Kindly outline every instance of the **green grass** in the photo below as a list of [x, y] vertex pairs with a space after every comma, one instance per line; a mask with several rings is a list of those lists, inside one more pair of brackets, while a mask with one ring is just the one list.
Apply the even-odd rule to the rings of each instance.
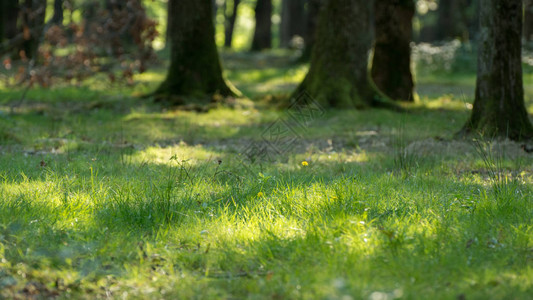
[[[492, 150], [487, 160], [475, 143], [451, 139], [468, 118], [471, 94], [456, 91], [473, 89], [472, 75], [419, 78], [419, 91], [432, 88], [431, 93], [421, 92], [419, 102], [410, 106], [407, 114], [380, 110], [332, 110], [313, 121], [291, 150], [278, 160], [242, 164], [243, 152], [253, 142], [261, 143], [261, 135], [275, 119], [289, 119], [284, 109], [274, 110], [265, 105], [222, 107], [203, 113], [167, 109], [127, 95], [149, 92], [165, 74], [157, 69], [139, 77], [138, 87], [110, 89], [95, 81], [78, 88], [59, 87], [53, 90], [32, 90], [11, 115], [9, 107], [20, 99], [21, 91], [0, 89], [0, 298], [162, 298], [389, 299], [528, 299], [533, 292], [533, 158], [513, 142], [482, 144]], [[231, 81], [253, 99], [263, 99], [271, 93], [287, 95], [305, 73], [306, 66], [283, 63], [283, 55], [277, 53], [253, 55], [226, 53], [224, 63]], [[249, 68], [258, 61], [264, 61], [265, 68]], [[526, 76], [526, 89], [533, 84]]]

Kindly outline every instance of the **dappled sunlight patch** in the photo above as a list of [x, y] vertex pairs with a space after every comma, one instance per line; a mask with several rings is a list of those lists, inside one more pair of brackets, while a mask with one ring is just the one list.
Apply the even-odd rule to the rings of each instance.
[[[14, 221], [33, 219], [31, 222], [37, 222], [51, 218], [59, 226], [72, 229], [86, 225], [87, 220], [91, 219], [91, 215], [100, 198], [105, 198], [109, 188], [104, 182], [106, 178], [97, 178], [95, 172], [88, 178], [80, 178], [79, 175], [69, 176], [61, 176], [50, 172], [42, 178], [36, 179], [31, 179], [23, 175], [23, 180], [6, 180], [0, 183], [0, 189], [2, 196], [2, 205], [0, 205], [0, 214], [4, 213], [6, 218], [13, 218]], [[43, 215], [42, 211], [48, 211], [48, 214]], [[13, 214], [14, 211], [19, 213]]]
[[371, 154], [364, 150], [360, 151], [354, 151], [348, 152], [334, 153], [322, 154], [317, 156], [316, 160], [324, 164], [323, 166], [326, 167], [333, 163], [335, 164], [358, 163], [363, 163], [368, 162], [376, 156]]
[[464, 96], [458, 95], [446, 95], [438, 98], [432, 99], [427, 98], [421, 99], [420, 104], [424, 107], [430, 109], [445, 109], [459, 111], [472, 110], [472, 105], [469, 101], [467, 102]]
[[252, 98], [255, 98], [262, 95], [270, 94], [274, 90], [281, 94], [288, 94], [302, 81], [306, 74], [309, 66], [303, 65], [290, 68], [270, 68], [255, 70], [241, 70], [227, 71], [228, 78], [233, 83], [248, 96]]
[[155, 146], [149, 147], [132, 155], [132, 161], [138, 163], [148, 163], [168, 165], [172, 165], [176, 163], [171, 160], [172, 157], [176, 157], [178, 163], [184, 162], [189, 166], [193, 166], [221, 156], [221, 153], [206, 149], [204, 146], [200, 145], [190, 146], [185, 143], [181, 143], [172, 146], [162, 147]]
[[143, 73], [137, 74], [135, 74], [134, 79], [139, 82], [145, 83], [158, 84], [164, 80], [166, 75], [165, 72], [161, 72], [161, 70], [157, 70], [159, 71], [147, 71]]

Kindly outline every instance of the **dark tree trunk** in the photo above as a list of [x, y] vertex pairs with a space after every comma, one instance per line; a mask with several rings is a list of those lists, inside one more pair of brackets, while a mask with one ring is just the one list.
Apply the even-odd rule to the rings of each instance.
[[310, 69], [306, 77], [294, 94], [305, 91], [318, 102], [325, 106], [336, 107], [354, 107], [361, 108], [373, 105], [375, 92], [371, 85], [368, 72], [368, 55], [372, 45], [373, 35], [371, 20], [373, 1], [335, 0], [328, 0], [324, 5], [319, 16], [315, 44], [313, 48]]
[[211, 0], [212, 2], [213, 12], [213, 16], [215, 19], [216, 21], [216, 17], [218, 9], [217, 1], [215, 0]]
[[2, 27], [0, 31], [0, 42], [4, 39], [9, 40], [16, 36], [18, 32], [17, 27], [17, 21], [19, 13], [19, 7], [18, 0], [2, 0], [0, 9], [1, 11], [0, 18], [1, 18], [0, 22]]
[[[170, 32], [171, 24], [173, 21], [173, 16], [171, 12], [173, 11], [173, 6], [172, 8], [174, 2], [169, 0], [167, 3], [167, 25], [165, 35], [165, 48], [169, 48], [171, 44], [170, 41]], [[213, 2], [212, 2], [213, 4], [215, 3]]]
[[533, 0], [525, 0], [524, 3], [524, 27], [523, 25], [524, 32], [524, 36], [525, 40], [529, 42], [533, 40]]
[[196, 98], [193, 100], [216, 94], [224, 96], [234, 95], [234, 91], [228, 86], [223, 77], [215, 40], [214, 25], [212, 15], [212, 2], [208, 0], [192, 1], [170, 0], [168, 12], [172, 15], [171, 21], [168, 25], [171, 59], [167, 77], [154, 94], [157, 99], [169, 101], [181, 104], [187, 98]]
[[460, 40], [465, 41], [469, 39], [465, 12], [467, 8], [467, 1], [463, 0], [440, 0], [437, 12], [438, 14], [437, 20], [436, 35], [436, 40], [447, 40], [459, 38]]
[[119, 10], [123, 9], [124, 3], [126, 1], [120, 0], [107, 0], [105, 1], [106, 7], [106, 9], [112, 12], [115, 10]]
[[280, 36], [280, 42], [281, 46], [286, 48], [290, 46], [292, 39], [296, 36], [304, 37], [305, 33], [306, 25], [306, 19], [305, 8], [306, 0], [283, 0], [282, 3], [281, 17]]
[[22, 26], [21, 31], [23, 32], [25, 41], [22, 46], [22, 50], [27, 58], [32, 59], [36, 57], [38, 49], [43, 32], [45, 22], [46, 4], [46, 0], [26, 0], [22, 9]]
[[522, 13], [522, 0], [486, 0], [480, 8], [480, 20], [481, 32], [478, 57], [478, 67], [475, 100], [471, 117], [461, 133], [479, 133], [486, 137], [506, 137], [517, 140], [533, 137], [533, 128], [529, 120], [524, 101], [521, 57]]
[[[224, 46], [231, 49], [232, 43], [234, 30], [237, 17], [238, 7], [240, 3], [240, 0], [233, 0], [232, 3], [232, 11], [230, 15], [226, 15], [225, 18], [225, 39]], [[230, 1], [226, 0], [226, 4]], [[223, 12], [226, 14], [226, 11]]]
[[414, 85], [411, 70], [411, 49], [410, 44], [412, 40], [412, 21], [415, 11], [415, 4], [413, 0], [379, 0], [375, 2], [375, 43], [371, 74], [375, 84], [385, 95], [395, 100], [400, 100], [413, 101]]
[[54, 8], [53, 15], [51, 21], [52, 24], [61, 25], [63, 22], [63, 0], [54, 0]]
[[272, 4], [272, 0], [258, 0], [255, 9], [255, 19], [256, 21], [253, 39], [251, 47], [251, 51], [258, 51], [266, 49], [271, 48], [272, 44], [272, 23], [271, 19], [273, 7]]
[[300, 61], [305, 62], [309, 61], [311, 59], [311, 55], [314, 44], [316, 37], [316, 29], [318, 21], [319, 12], [325, 0], [308, 0], [308, 4], [306, 20], [306, 24], [305, 37], [304, 39], [305, 43], [303, 52]]

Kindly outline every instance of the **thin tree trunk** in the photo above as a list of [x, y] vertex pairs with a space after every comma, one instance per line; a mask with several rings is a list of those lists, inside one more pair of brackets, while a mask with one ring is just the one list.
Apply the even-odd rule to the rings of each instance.
[[0, 21], [1, 23], [2, 29], [0, 32], [1, 38], [0, 36], [0, 41], [3, 39], [9, 40], [13, 38], [18, 34], [17, 23], [19, 12], [19, 7], [18, 0], [2, 0], [0, 9], [1, 9]]
[[437, 40], [446, 40], [459, 38], [460, 40], [465, 41], [469, 39], [468, 35], [467, 22], [465, 12], [467, 8], [467, 2], [464, 0], [445, 0], [443, 1], [439, 1], [436, 33]]
[[305, 8], [306, 0], [283, 0], [282, 3], [281, 17], [280, 34], [280, 42], [281, 46], [286, 48], [290, 46], [292, 39], [296, 36], [304, 37], [306, 28], [306, 19]]
[[256, 21], [254, 34], [252, 43], [251, 48], [252, 51], [258, 51], [266, 49], [271, 48], [272, 44], [272, 23], [271, 19], [273, 7], [272, 4], [272, 0], [258, 0], [255, 9], [255, 19]]
[[381, 91], [389, 97], [395, 100], [400, 100], [413, 101], [414, 85], [411, 70], [411, 49], [410, 44], [412, 40], [412, 22], [415, 11], [415, 4], [413, 0], [380, 0], [375, 2], [375, 43], [371, 74], [375, 84]]
[[63, 0], [54, 0], [54, 12], [51, 21], [52, 24], [61, 25], [63, 22]]
[[215, 34], [212, 13], [212, 2], [207, 0], [199, 1], [192, 1], [170, 0], [168, 12], [172, 15], [171, 21], [168, 25], [171, 59], [167, 77], [154, 94], [158, 100], [169, 101], [175, 104], [183, 104], [192, 98], [196, 100], [218, 94], [225, 96], [235, 95], [234, 91], [229, 87], [223, 77], [215, 40]]
[[316, 35], [316, 42], [313, 48], [310, 69], [306, 77], [294, 94], [298, 94], [305, 91], [318, 102], [325, 106], [336, 107], [354, 107], [361, 108], [373, 105], [375, 93], [369, 80], [368, 68], [368, 53], [372, 46], [373, 36], [371, 20], [373, 1], [333, 0], [329, 0], [324, 5], [319, 17]]
[[497, 136], [510, 138], [514, 140], [519, 140], [533, 137], [533, 128], [528, 117], [524, 102], [521, 56], [522, 18], [523, 8], [521, 0], [485, 0], [480, 8], [480, 14], [481, 38], [479, 46], [477, 78], [475, 100], [471, 117], [464, 127], [462, 134], [481, 134], [486, 137], [492, 138]]
[[22, 26], [21, 30], [24, 34], [25, 43], [24, 41], [21, 51], [22, 50], [27, 58], [32, 59], [37, 56], [38, 49], [43, 32], [43, 30], [31, 30], [37, 28], [44, 28], [46, 8], [46, 0], [26, 0], [23, 7], [22, 22]]
[[[232, 11], [231, 15], [226, 15], [225, 18], [225, 39], [224, 46], [231, 49], [232, 43], [234, 30], [237, 17], [238, 7], [240, 3], [240, 0], [233, 0], [232, 3]], [[228, 2], [228, 0], [226, 0], [226, 5]]]

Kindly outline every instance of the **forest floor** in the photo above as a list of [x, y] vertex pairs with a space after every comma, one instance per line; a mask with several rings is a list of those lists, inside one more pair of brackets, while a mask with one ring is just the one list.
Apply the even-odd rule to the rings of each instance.
[[[436, 72], [417, 75], [419, 100], [400, 113], [383, 110], [315, 110], [305, 121], [294, 119], [296, 112], [285, 99], [305, 74], [308, 66], [291, 64], [291, 56], [276, 52], [253, 55], [234, 53], [223, 54], [227, 77], [251, 100], [236, 100], [231, 106], [221, 105], [203, 113], [165, 108], [134, 96], [150, 91], [165, 77], [162, 68], [139, 76], [135, 87], [113, 87], [99, 79], [82, 86], [30, 90], [20, 102], [23, 91], [0, 88], [0, 298], [95, 298], [316, 299], [526, 299], [533, 294], [533, 154], [526, 153], [519, 142], [453, 139], [470, 114], [475, 77], [472, 73], [450, 74]], [[533, 78], [525, 76], [528, 110], [533, 111]]]

